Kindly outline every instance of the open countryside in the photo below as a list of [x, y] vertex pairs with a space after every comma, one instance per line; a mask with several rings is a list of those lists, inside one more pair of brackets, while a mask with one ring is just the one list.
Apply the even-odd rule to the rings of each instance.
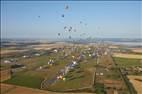
[[0, 54], [1, 58], [0, 67], [0, 90], [1, 94], [142, 94], [142, 44], [141, 15], [141, 11], [142, 1], [138, 0], [134, 1], [91, 1], [73, 1], [67, 1], [69, 0], [61, 1], [55, 1], [57, 0], [49, 1], [17, 1], [1, 0], [1, 36], [0, 47], [1, 49]]

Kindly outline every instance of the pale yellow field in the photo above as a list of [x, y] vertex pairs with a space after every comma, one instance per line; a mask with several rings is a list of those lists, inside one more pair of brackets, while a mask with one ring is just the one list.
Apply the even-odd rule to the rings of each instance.
[[131, 75], [129, 76], [128, 77], [128, 78], [133, 85], [138, 94], [142, 94], [142, 81], [135, 80], [137, 79], [142, 80], [142, 76], [135, 76]]
[[33, 45], [28, 46], [36, 50], [49, 50], [53, 48], [61, 48], [66, 44], [62, 43], [56, 43], [52, 44], [44, 43], [46, 44]]
[[121, 53], [113, 53], [114, 58], [115, 57], [126, 58], [138, 59], [142, 59], [142, 55], [135, 54], [131, 54]]
[[112, 48], [117, 48], [119, 47], [115, 45], [112, 45], [108, 47], [114, 49]]
[[9, 49], [11, 50], [7, 49], [9, 50], [1, 50], [1, 54], [0, 52], [1, 55], [6, 54], [8, 54], [18, 52], [23, 52], [28, 50], [13, 50]]

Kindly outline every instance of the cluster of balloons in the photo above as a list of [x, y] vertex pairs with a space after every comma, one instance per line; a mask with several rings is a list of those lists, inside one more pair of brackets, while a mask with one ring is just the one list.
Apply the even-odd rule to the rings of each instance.
[[[65, 33], [66, 32], [76, 32], [77, 31], [76, 28], [71, 27], [73, 26], [64, 26]], [[67, 5], [65, 5], [64, 10], [67, 11], [69, 10], [69, 6]], [[81, 20], [79, 23], [84, 25], [87, 26], [87, 23], [83, 23]], [[84, 33], [80, 34], [80, 36], [82, 36], [86, 34], [87, 33]], [[61, 17], [64, 18], [65, 16], [65, 14], [62, 14]], [[72, 39], [72, 38], [70, 34], [68, 38], [71, 39]], [[61, 33], [58, 33], [58, 36], [61, 36]]]

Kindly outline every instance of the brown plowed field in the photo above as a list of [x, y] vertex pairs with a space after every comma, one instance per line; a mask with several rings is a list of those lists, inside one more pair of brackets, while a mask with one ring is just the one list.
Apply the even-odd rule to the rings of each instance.
[[1, 83], [0, 86], [1, 84], [1, 94], [93, 94], [91, 93], [59, 93], [47, 91], [36, 89], [35, 89], [24, 87], [14, 85], [4, 84]]

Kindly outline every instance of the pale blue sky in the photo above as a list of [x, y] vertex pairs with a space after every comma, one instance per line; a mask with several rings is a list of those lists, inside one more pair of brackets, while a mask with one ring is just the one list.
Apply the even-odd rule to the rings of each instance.
[[[140, 1], [2, 1], [1, 6], [1, 34], [2, 38], [48, 38], [66, 38], [70, 35], [75, 38], [81, 38], [90, 37], [97, 38], [95, 37], [106, 38], [138, 38], [142, 37], [141, 23], [142, 21], [141, 17], [142, 13], [142, 2]], [[64, 26], [71, 26], [77, 30], [77, 31], [72, 33], [66, 32], [65, 33]], [[69, 9], [67, 10], [64, 9], [65, 5], [69, 5]], [[66, 17], [61, 17], [62, 14], [66, 15], [64, 16]], [[61, 36], [58, 36], [58, 33], [61, 33]], [[86, 33], [84, 35], [80, 36], [80, 35], [84, 33]], [[80, 21], [82, 21], [82, 24], [80, 24]], [[87, 26], [83, 25], [87, 23]]]

